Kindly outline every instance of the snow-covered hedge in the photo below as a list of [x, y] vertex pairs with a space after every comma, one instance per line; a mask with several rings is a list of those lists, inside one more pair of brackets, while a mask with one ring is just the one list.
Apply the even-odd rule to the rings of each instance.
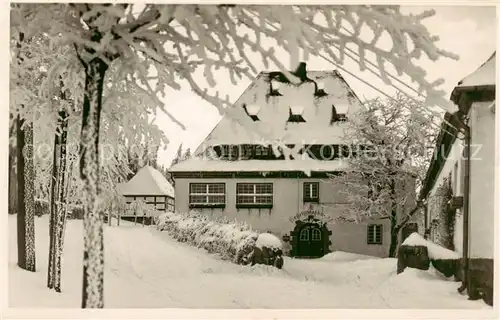
[[442, 260], [451, 259], [460, 259], [460, 253], [456, 252], [443, 247], [436, 244], [431, 241], [425, 239], [417, 233], [413, 233], [401, 244], [408, 246], [425, 246], [428, 250], [428, 254], [430, 259], [438, 259]]
[[427, 270], [431, 265], [445, 276], [450, 277], [454, 275], [459, 280], [461, 276], [461, 258], [459, 253], [445, 248], [425, 239], [417, 233], [413, 233], [401, 244], [398, 255], [398, 273], [401, 273], [407, 267]]
[[[278, 266], [280, 268], [282, 264], [282, 245], [280, 239], [273, 235], [268, 233], [264, 233], [260, 234], [254, 231], [246, 224], [221, 218], [216, 220], [210, 219], [206, 216], [195, 211], [191, 211], [184, 214], [168, 212], [156, 218], [156, 224], [158, 229], [162, 231], [167, 231], [172, 237], [180, 242], [185, 242], [197, 247], [205, 249], [210, 253], [218, 254], [222, 259], [229, 260], [237, 264], [264, 263]], [[262, 247], [267, 248], [266, 253], [268, 256], [266, 261], [254, 261], [256, 249], [260, 254]]]

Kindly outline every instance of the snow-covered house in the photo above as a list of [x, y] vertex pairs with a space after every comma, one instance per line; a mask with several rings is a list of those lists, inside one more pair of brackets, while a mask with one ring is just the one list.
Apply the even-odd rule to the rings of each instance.
[[[360, 223], [338, 223], [338, 219], [348, 204], [344, 195], [339, 193], [340, 185], [331, 183], [328, 175], [343, 172], [347, 163], [338, 158], [345, 152], [344, 131], [350, 118], [362, 104], [338, 71], [306, 71], [306, 65], [302, 62], [294, 73], [303, 81], [298, 85], [288, 83], [282, 72], [261, 72], [234, 104], [246, 119], [251, 119], [250, 126], [243, 126], [228, 116], [223, 117], [190, 159], [185, 160], [169, 168], [175, 181], [175, 206], [177, 212], [186, 212], [192, 209], [203, 212], [213, 217], [224, 217], [248, 222], [255, 230], [270, 232], [291, 243], [291, 255], [298, 256], [318, 257], [332, 251], [342, 251], [383, 257], [388, 255], [390, 240], [390, 220], [364, 221]], [[285, 160], [284, 155], [276, 156], [268, 139], [276, 139], [289, 146], [302, 147], [314, 160]], [[267, 132], [265, 140], [254, 132]], [[207, 149], [216, 155], [207, 158]]]
[[[458, 137], [453, 127], [459, 127], [451, 114], [447, 113], [439, 134], [435, 154], [431, 162], [424, 185], [421, 192], [429, 197], [426, 220], [429, 237], [435, 242], [449, 246], [463, 254], [464, 240], [466, 240], [469, 276], [475, 286], [487, 287], [492, 291], [493, 279], [494, 235], [495, 224], [494, 213], [495, 138], [495, 120], [496, 52], [488, 60], [475, 71], [460, 81], [451, 94], [451, 100], [457, 104], [462, 113], [468, 115], [467, 120], [471, 135], [470, 187], [469, 198], [469, 219], [465, 238], [463, 216], [466, 155], [464, 151], [465, 141]], [[452, 233], [449, 240], [443, 239], [443, 233], [450, 233], [450, 229]], [[449, 184], [449, 192], [439, 194], [441, 190], [446, 190], [446, 184]], [[451, 224], [451, 229], [445, 226]]]
[[127, 182], [119, 186], [119, 191], [121, 195], [125, 197], [129, 205], [132, 201], [141, 200], [150, 205], [155, 207], [156, 211], [174, 211], [174, 188], [161, 172], [150, 166], [145, 166], [139, 170], [133, 178]]

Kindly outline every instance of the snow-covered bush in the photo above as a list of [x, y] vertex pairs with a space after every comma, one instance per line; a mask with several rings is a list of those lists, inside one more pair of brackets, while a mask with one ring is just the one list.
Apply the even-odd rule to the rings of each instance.
[[279, 269], [281, 269], [283, 265], [283, 260], [282, 256], [283, 250], [283, 246], [281, 240], [272, 234], [270, 233], [263, 233], [258, 236], [255, 246], [253, 264], [257, 263], [269, 265], [273, 265]]
[[[183, 214], [168, 212], [155, 219], [155, 223], [160, 231], [166, 231], [175, 239], [180, 242], [185, 242], [197, 247], [218, 255], [223, 259], [230, 260], [235, 263], [245, 265], [259, 263], [274, 265], [281, 269], [283, 262], [282, 255], [282, 245], [280, 240], [272, 234], [267, 233], [259, 234], [251, 229], [248, 225], [240, 222], [230, 221], [224, 218], [215, 219], [210, 219], [204, 215], [194, 211], [190, 211], [189, 213]], [[255, 257], [259, 257], [256, 261]]]
[[407, 267], [416, 268], [426, 270], [429, 268], [430, 264], [445, 276], [449, 277], [453, 275], [457, 278], [460, 278], [461, 265], [460, 260], [460, 254], [425, 239], [417, 233], [412, 233], [401, 245], [398, 256], [398, 273], [402, 272]]

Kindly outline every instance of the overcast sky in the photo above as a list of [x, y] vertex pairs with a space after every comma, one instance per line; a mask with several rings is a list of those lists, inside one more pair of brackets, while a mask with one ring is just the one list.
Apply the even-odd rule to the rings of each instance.
[[[419, 65], [427, 71], [427, 80], [435, 80], [442, 77], [446, 81], [442, 88], [449, 95], [457, 82], [472, 72], [485, 62], [496, 49], [496, 8], [485, 6], [441, 6], [432, 8], [437, 12], [435, 16], [424, 20], [427, 27], [433, 35], [437, 35], [441, 38], [437, 45], [441, 48], [459, 55], [461, 60], [441, 59], [435, 62], [425, 60], [419, 61]], [[182, 130], [164, 114], [157, 114], [156, 122], [164, 131], [170, 141], [167, 150], [159, 150], [159, 162], [167, 166], [177, 151], [179, 144], [183, 143], [184, 148], [189, 147], [193, 150], [199, 145], [218, 122], [221, 117], [215, 108], [191, 92], [189, 88], [184, 88], [178, 91], [168, 89], [165, 101], [166, 107], [173, 115], [185, 125], [186, 130]], [[385, 93], [393, 94], [396, 90], [386, 85], [380, 80], [368, 72], [361, 73], [356, 64], [351, 61], [346, 61], [344, 68], [379, 88]], [[218, 79], [218, 89], [223, 94], [228, 94], [235, 101], [251, 82], [248, 80], [240, 81], [237, 86], [231, 85], [229, 79]], [[339, 70], [349, 84], [360, 98], [372, 98], [382, 95], [344, 72]], [[311, 57], [307, 62], [309, 70], [329, 70], [336, 69], [335, 65], [320, 58]], [[419, 6], [406, 6], [401, 9], [406, 13], [418, 13], [431, 8]], [[283, 52], [283, 61], [289, 61], [288, 54]]]

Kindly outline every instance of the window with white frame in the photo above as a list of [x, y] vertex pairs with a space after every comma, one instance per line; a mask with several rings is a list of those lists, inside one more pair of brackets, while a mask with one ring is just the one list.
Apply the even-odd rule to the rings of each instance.
[[381, 224], [371, 224], [367, 226], [367, 244], [382, 244], [383, 225]]
[[225, 206], [225, 183], [190, 183], [189, 188], [189, 203], [190, 207], [218, 207]]
[[319, 202], [319, 182], [304, 182], [303, 187], [303, 201], [306, 202]]
[[236, 198], [236, 203], [237, 207], [272, 207], [273, 203], [273, 183], [237, 183]]

